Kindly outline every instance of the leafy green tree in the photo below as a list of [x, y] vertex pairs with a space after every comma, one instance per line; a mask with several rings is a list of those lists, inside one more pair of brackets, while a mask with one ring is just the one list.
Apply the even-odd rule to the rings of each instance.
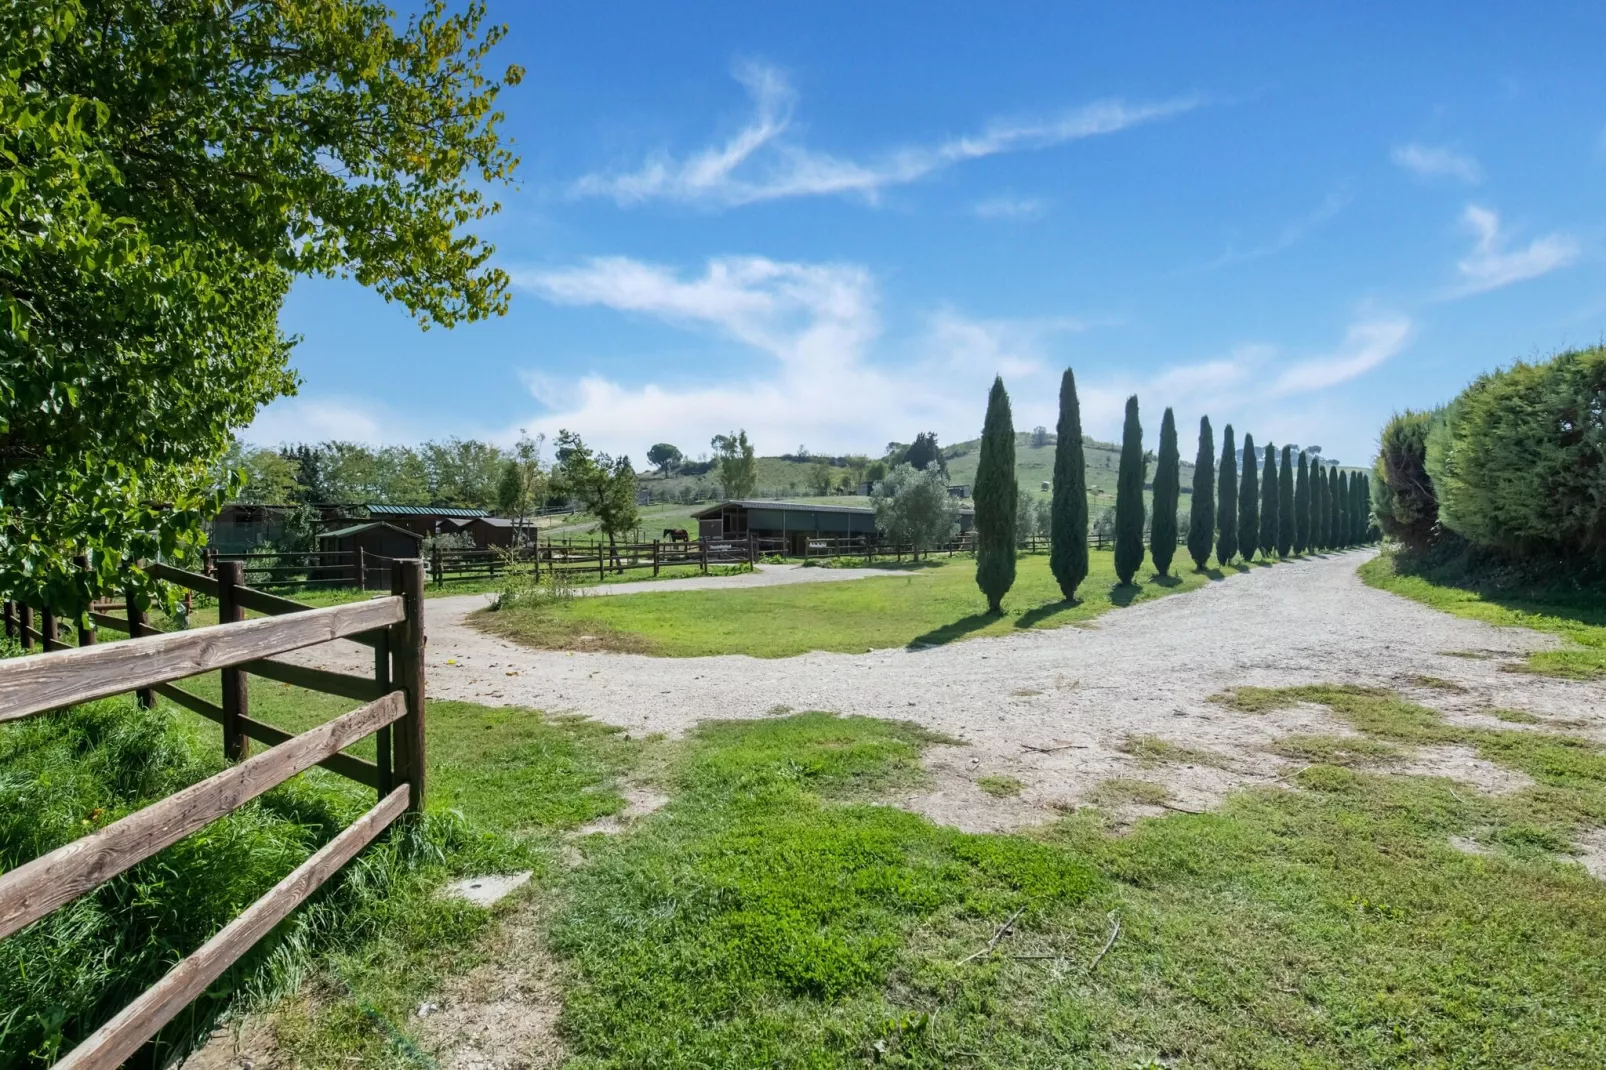
[[903, 462], [913, 465], [916, 469], [923, 470], [934, 465], [946, 477], [948, 471], [935, 432], [918, 433], [913, 444], [909, 446], [903, 458]]
[[[132, 585], [154, 593], [137, 560], [190, 555], [223, 497], [210, 475], [234, 435], [268, 402], [296, 388], [287, 362], [294, 340], [278, 330], [278, 311], [294, 277], [350, 275], [428, 323], [449, 326], [505, 310], [509, 278], [488, 263], [493, 250], [467, 230], [496, 209], [481, 191], [509, 177], [516, 161], [498, 136], [495, 97], [522, 72], [488, 77], [481, 67], [503, 30], [485, 26], [481, 3], [449, 15], [444, 2], [428, 2], [405, 23], [373, 0], [330, 0], [323, 4], [16, 0], [0, 17], [0, 306], [0, 592], [76, 614], [96, 596]], [[78, 553], [90, 555], [92, 573], [73, 567]]]
[[1232, 424], [1225, 425], [1218, 479], [1218, 498], [1217, 515], [1218, 535], [1216, 552], [1218, 563], [1223, 566], [1229, 565], [1238, 548], [1238, 495], [1237, 452]]
[[977, 584], [987, 599], [990, 613], [1002, 613], [1002, 599], [1014, 583], [1016, 568], [1015, 531], [1018, 490], [1015, 468], [1015, 441], [1009, 397], [1000, 377], [996, 377], [989, 396], [979, 453], [975, 490], [975, 519], [977, 535]]
[[681, 450], [672, 444], [663, 442], [652, 445], [647, 452], [647, 460], [660, 471], [660, 475], [667, 478], [675, 467], [681, 463], [684, 458]]
[[1127, 399], [1123, 428], [1123, 434], [1117, 481], [1116, 522], [1114, 556], [1115, 571], [1121, 584], [1129, 586], [1144, 557], [1143, 536], [1145, 509], [1143, 493], [1147, 464], [1143, 444], [1137, 396], [1133, 395]]
[[739, 500], [750, 497], [756, 491], [757, 477], [756, 455], [744, 429], [725, 435], [715, 435], [711, 441], [718, 467], [720, 483], [726, 498]]
[[830, 493], [834, 479], [834, 473], [831, 465], [824, 460], [820, 460], [811, 466], [809, 472], [809, 487], [818, 496], [825, 496]]
[[1180, 492], [1180, 458], [1173, 410], [1169, 406], [1163, 412], [1156, 472], [1153, 483], [1153, 506], [1150, 535], [1150, 550], [1156, 571], [1161, 576], [1167, 576], [1178, 545], [1177, 517]]
[[596, 518], [598, 529], [607, 536], [613, 557], [617, 560], [617, 537], [634, 529], [639, 522], [639, 507], [637, 503], [637, 478], [627, 455], [614, 460], [609, 455], [594, 453], [576, 433], [564, 429], [559, 431], [556, 441], [558, 461], [556, 476], [567, 494], [573, 498], [580, 509]]
[[941, 472], [933, 468], [921, 471], [908, 464], [899, 466], [877, 486], [872, 496], [877, 528], [892, 544], [911, 547], [916, 557], [946, 543], [953, 537], [958, 521], [958, 503], [947, 491], [947, 480]]
[[1215, 535], [1215, 458], [1213, 432], [1208, 416], [1201, 417], [1192, 488], [1188, 529], [1189, 552], [1198, 570], [1205, 570]]
[[1294, 475], [1291, 446], [1285, 445], [1282, 450], [1278, 476], [1278, 521], [1277, 550], [1280, 558], [1289, 558], [1294, 542], [1296, 524], [1294, 494]]
[[1078, 398], [1072, 369], [1068, 368], [1062, 374], [1052, 487], [1050, 536], [1051, 540], [1050, 566], [1065, 600], [1074, 601], [1077, 588], [1088, 574], [1089, 562], [1087, 539], [1089, 522], [1084, 451]]
[[1252, 559], [1255, 553], [1259, 536], [1259, 504], [1258, 459], [1252, 435], [1245, 434], [1242, 454], [1243, 468], [1239, 491], [1239, 533], [1240, 551], [1246, 561]]
[[[235, 500], [252, 504], [283, 505], [293, 503], [296, 499], [299, 466], [290, 458], [274, 450], [248, 447], [236, 442], [231, 444], [213, 474], [215, 490], [227, 494], [232, 488]], [[231, 483], [230, 474], [238, 472], [240, 479]]]
[[522, 535], [526, 521], [536, 510], [545, 495], [547, 477], [540, 460], [540, 447], [543, 437], [531, 438], [523, 433], [505, 461], [502, 475], [497, 487], [497, 510], [499, 515], [514, 520], [515, 537]]
[[1294, 493], [1294, 512], [1295, 518], [1294, 551], [1299, 554], [1304, 554], [1310, 549], [1311, 521], [1311, 504], [1312, 500], [1307, 453], [1300, 452], [1298, 456], [1298, 465]]

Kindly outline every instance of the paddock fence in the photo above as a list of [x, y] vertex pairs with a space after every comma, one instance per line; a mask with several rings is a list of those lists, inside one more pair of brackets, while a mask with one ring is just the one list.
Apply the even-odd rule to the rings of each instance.
[[[423, 567], [417, 560], [391, 564], [391, 595], [325, 608], [309, 607], [243, 583], [244, 563], [222, 559], [212, 577], [159, 564], [146, 566], [157, 579], [218, 600], [220, 624], [174, 631], [155, 630], [131, 594], [117, 616], [103, 603], [63, 627], [56, 613], [7, 601], [3, 606], [4, 630], [24, 646], [24, 656], [0, 660], [0, 724], [131, 691], [145, 708], [159, 695], [220, 725], [227, 769], [0, 875], [0, 939], [4, 939], [316, 764], [376, 792], [378, 802], [55, 1064], [58, 1070], [117, 1068], [373, 840], [407, 814], [421, 814], [425, 798]], [[250, 717], [249, 676], [257, 676], [362, 703], [355, 709], [297, 735]], [[341, 638], [373, 649], [372, 677], [305, 667], [277, 656]], [[178, 686], [185, 678], [220, 672], [221, 704]], [[369, 735], [377, 738], [374, 762], [344, 752]], [[100, 628], [128, 635], [127, 640], [97, 643]], [[250, 755], [252, 739], [266, 748]]]

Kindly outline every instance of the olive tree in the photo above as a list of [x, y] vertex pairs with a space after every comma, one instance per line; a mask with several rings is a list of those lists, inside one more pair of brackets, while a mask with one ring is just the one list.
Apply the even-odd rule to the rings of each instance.
[[948, 493], [946, 477], [934, 466], [923, 471], [904, 463], [896, 468], [876, 486], [872, 498], [877, 529], [893, 544], [911, 546], [916, 556], [949, 541], [955, 532], [958, 520], [958, 502]]

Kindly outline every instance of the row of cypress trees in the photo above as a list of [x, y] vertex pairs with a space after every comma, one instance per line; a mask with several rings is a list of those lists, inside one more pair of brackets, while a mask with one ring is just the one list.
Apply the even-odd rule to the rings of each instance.
[[[1252, 436], [1244, 437], [1242, 474], [1232, 426], [1225, 427], [1219, 466], [1209, 417], [1202, 417], [1192, 487], [1187, 547], [1198, 569], [1206, 568], [1213, 547], [1219, 563], [1294, 554], [1353, 546], [1369, 540], [1371, 530], [1369, 477], [1325, 468], [1284, 445], [1279, 459], [1274, 445], [1267, 445], [1260, 465]], [[1002, 599], [1014, 582], [1016, 567], [1015, 523], [1018, 489], [1015, 471], [1015, 437], [1008, 394], [1000, 377], [996, 377], [988, 400], [976, 475], [977, 582], [994, 614], [1002, 611]], [[1078, 396], [1071, 368], [1062, 374], [1051, 502], [1050, 567], [1067, 601], [1089, 573], [1086, 474]], [[1117, 480], [1114, 562], [1120, 583], [1129, 585], [1144, 559], [1145, 504], [1143, 494], [1149, 459], [1143, 448], [1138, 397], [1127, 399]], [[1162, 419], [1153, 490], [1153, 519], [1149, 526], [1149, 552], [1159, 575], [1168, 575], [1178, 543], [1177, 511], [1180, 494], [1180, 459], [1174, 415], [1168, 406]]]

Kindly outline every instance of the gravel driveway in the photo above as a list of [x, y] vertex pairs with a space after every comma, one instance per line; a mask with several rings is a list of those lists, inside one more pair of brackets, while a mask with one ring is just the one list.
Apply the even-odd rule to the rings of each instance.
[[[1074, 805], [1107, 778], [1121, 776], [1164, 782], [1178, 808], [1205, 808], [1240, 784], [1277, 777], [1289, 768], [1264, 747], [1287, 732], [1346, 732], [1321, 709], [1303, 708], [1252, 717], [1207, 701], [1231, 686], [1344, 682], [1394, 687], [1457, 718], [1509, 728], [1480, 711], [1502, 706], [1588, 722], [1587, 733], [1606, 740], [1606, 686], [1501, 671], [1502, 663], [1557, 642], [1551, 636], [1459, 619], [1362, 584], [1354, 571], [1374, 551], [1355, 551], [1258, 568], [1192, 592], [1109, 612], [1090, 624], [961, 641], [915, 651], [895, 649], [862, 654], [814, 653], [772, 661], [736, 656], [678, 659], [607, 653], [564, 653], [523, 648], [469, 628], [463, 618], [486, 601], [483, 595], [429, 600], [429, 692], [434, 697], [580, 713], [639, 732], [679, 733], [703, 719], [761, 717], [783, 711], [817, 709], [911, 720], [964, 741], [964, 747], [937, 747], [929, 759], [937, 787], [903, 802], [942, 821], [973, 829], [1007, 828], [1045, 820], [1047, 809]], [[875, 570], [781, 569], [737, 577], [680, 580], [597, 589], [597, 595], [730, 586], [885, 576]], [[1505, 790], [1521, 782], [1459, 749], [1419, 753], [1414, 770], [1460, 777], [1487, 790]], [[1146, 769], [1122, 748], [1129, 735], [1155, 736], [1218, 755], [1222, 764], [1172, 764]], [[1014, 775], [1026, 785], [1018, 799], [996, 800], [973, 785], [982, 774]], [[1421, 685], [1421, 676], [1451, 681], [1463, 691]], [[336, 667], [347, 658], [325, 656], [318, 662]]]

